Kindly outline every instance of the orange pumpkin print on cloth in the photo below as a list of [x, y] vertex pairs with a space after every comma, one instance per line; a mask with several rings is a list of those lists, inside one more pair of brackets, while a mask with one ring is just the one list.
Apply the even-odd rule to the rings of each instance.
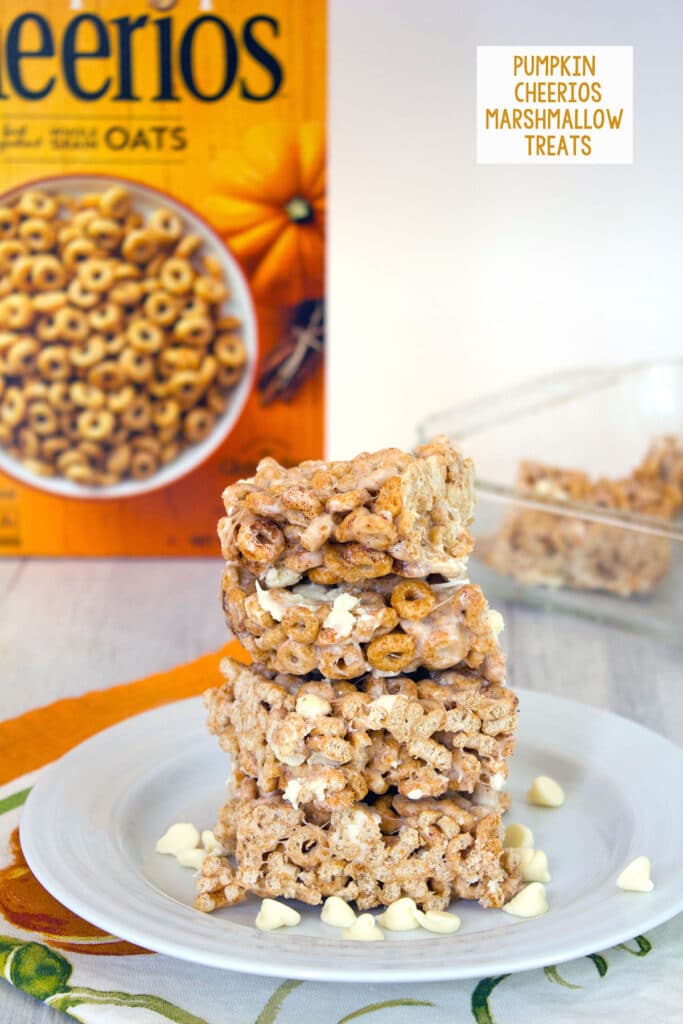
[[31, 872], [22, 852], [18, 828], [13, 830], [9, 840], [12, 863], [0, 870], [0, 912], [8, 922], [27, 931], [39, 933], [53, 946], [62, 950], [90, 955], [129, 955], [144, 954], [150, 952], [109, 935], [79, 917], [63, 906], [42, 886]]
[[203, 212], [242, 264], [249, 278], [254, 297], [259, 301], [275, 305], [294, 306], [306, 299], [320, 299], [324, 292], [325, 173], [325, 127], [317, 121], [298, 125], [275, 123], [256, 126], [246, 133], [238, 150], [228, 152], [216, 162], [210, 175], [211, 186]]

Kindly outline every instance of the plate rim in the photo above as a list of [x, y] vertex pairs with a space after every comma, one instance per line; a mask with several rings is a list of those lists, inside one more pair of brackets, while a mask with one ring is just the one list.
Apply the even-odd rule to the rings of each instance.
[[[645, 902], [635, 932], [632, 924], [616, 922], [600, 931], [595, 938], [578, 939], [545, 956], [534, 950], [502, 956], [482, 971], [447, 958], [436, 964], [422, 963], [418, 971], [407, 973], [405, 966], [374, 965], [365, 959], [360, 975], [357, 966], [341, 961], [337, 964], [319, 963], [307, 952], [319, 939], [305, 935], [299, 962], [280, 964], [277, 959], [277, 934], [258, 933], [262, 942], [272, 941], [273, 959], [259, 958], [257, 949], [242, 953], [227, 943], [219, 950], [188, 945], [164, 934], [153, 933], [97, 908], [93, 916], [92, 905], [62, 882], [41, 852], [39, 820], [42, 805], [58, 782], [60, 769], [83, 756], [83, 750], [118, 732], [124, 733], [131, 724], [162, 713], [177, 714], [180, 706], [201, 705], [201, 696], [168, 703], [129, 717], [93, 735], [74, 747], [50, 766], [32, 789], [24, 806], [20, 822], [22, 849], [31, 870], [48, 891], [71, 910], [111, 934], [161, 954], [209, 967], [239, 971], [260, 976], [349, 983], [408, 982], [458, 980], [477, 978], [494, 973], [514, 973], [569, 961], [632, 939], [636, 933], [651, 929], [667, 921], [683, 910], [683, 886], [664, 903], [653, 906], [649, 913]], [[683, 748], [650, 728], [612, 711], [562, 697], [521, 688], [514, 689], [522, 701], [538, 701], [548, 707], [572, 708], [574, 713], [590, 712], [620, 728], [630, 730], [644, 741], [664, 746], [680, 762], [683, 773]], [[127, 867], [165, 903], [176, 905], [179, 914], [195, 921], [198, 912], [152, 886], [128, 859]], [[210, 921], [210, 915], [200, 915], [203, 920]]]

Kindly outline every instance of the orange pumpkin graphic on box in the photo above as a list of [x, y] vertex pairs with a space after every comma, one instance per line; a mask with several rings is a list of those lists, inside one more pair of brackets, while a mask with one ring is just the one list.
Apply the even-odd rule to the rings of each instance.
[[95, 955], [128, 955], [148, 953], [148, 951], [107, 934], [79, 917], [61, 904], [39, 883], [28, 867], [21, 848], [18, 829], [14, 829], [9, 840], [12, 863], [0, 870], [0, 913], [9, 923], [27, 931], [39, 933], [54, 947], [66, 951]]
[[243, 265], [256, 300], [276, 305], [294, 306], [306, 299], [320, 299], [324, 292], [325, 172], [325, 127], [317, 121], [297, 125], [274, 123], [255, 126], [246, 133], [237, 151], [227, 151], [214, 165], [210, 176], [211, 184], [204, 211], [211, 223]]

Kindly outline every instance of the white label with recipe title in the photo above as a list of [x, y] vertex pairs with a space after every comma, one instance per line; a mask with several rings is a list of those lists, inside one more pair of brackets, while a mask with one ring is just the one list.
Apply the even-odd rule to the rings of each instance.
[[633, 47], [626, 46], [478, 46], [477, 51], [477, 163], [482, 164], [631, 164], [633, 160]]

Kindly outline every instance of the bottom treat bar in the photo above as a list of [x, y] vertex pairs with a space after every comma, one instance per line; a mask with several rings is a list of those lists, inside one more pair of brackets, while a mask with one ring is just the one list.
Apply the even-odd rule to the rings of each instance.
[[461, 795], [415, 800], [388, 794], [370, 804], [360, 803], [332, 812], [324, 825], [308, 821], [302, 808], [293, 807], [278, 796], [239, 797], [229, 801], [221, 810], [215, 834], [232, 856], [207, 856], [197, 883], [196, 909], [206, 912], [240, 901], [250, 892], [261, 897], [296, 899], [315, 905], [334, 894], [365, 910], [410, 896], [424, 910], [445, 909], [453, 898], [476, 900], [484, 907], [500, 907], [521, 888], [520, 873], [508, 860], [501, 847], [500, 810], [478, 805]]

